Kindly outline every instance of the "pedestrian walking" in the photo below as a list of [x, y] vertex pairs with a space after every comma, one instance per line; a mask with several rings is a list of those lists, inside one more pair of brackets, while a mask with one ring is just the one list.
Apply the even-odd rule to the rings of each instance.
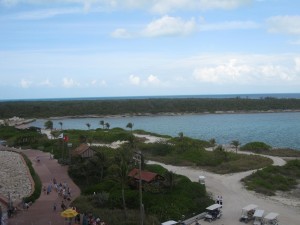
[[220, 198], [221, 197], [217, 196], [216, 203], [219, 204], [220, 204]]
[[53, 211], [56, 212], [56, 208], [57, 208], [56, 202], [54, 202], [53, 207]]

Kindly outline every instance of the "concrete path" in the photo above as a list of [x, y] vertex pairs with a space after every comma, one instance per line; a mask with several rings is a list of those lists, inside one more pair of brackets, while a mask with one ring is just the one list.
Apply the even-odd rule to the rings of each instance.
[[[59, 197], [56, 191], [52, 189], [52, 192], [48, 195], [42, 192], [40, 198], [27, 210], [29, 211], [24, 210], [20, 212], [12, 218], [8, 219], [8, 225], [63, 225], [67, 224], [64, 219], [60, 216], [61, 208], [60, 206], [63, 199]], [[68, 175], [67, 166], [62, 166], [54, 159], [50, 159], [49, 153], [45, 153], [41, 151], [35, 150], [21, 150], [31, 160], [33, 167], [40, 178], [43, 186], [48, 186], [54, 177], [58, 183], [67, 183], [71, 190], [72, 200], [80, 195], [80, 190], [71, 179]], [[53, 211], [53, 206], [55, 202], [57, 206], [56, 212]], [[35, 160], [38, 155], [40, 159], [40, 163]], [[70, 201], [67, 202], [65, 201], [69, 206]]]

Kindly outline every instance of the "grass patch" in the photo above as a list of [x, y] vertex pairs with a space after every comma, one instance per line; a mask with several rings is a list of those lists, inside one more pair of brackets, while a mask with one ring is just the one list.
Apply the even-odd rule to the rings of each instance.
[[300, 179], [300, 160], [290, 160], [286, 165], [282, 166], [269, 166], [263, 169], [258, 171], [243, 179], [242, 180], [247, 189], [260, 193], [267, 195], [275, 195], [275, 191], [289, 191], [296, 187], [298, 183], [297, 180]]

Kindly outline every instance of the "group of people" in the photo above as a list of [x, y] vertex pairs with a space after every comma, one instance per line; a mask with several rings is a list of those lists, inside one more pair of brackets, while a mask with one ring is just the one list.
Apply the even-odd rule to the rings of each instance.
[[223, 197], [221, 196], [217, 196], [216, 201], [216, 203], [222, 206], [223, 206]]
[[94, 214], [89, 213], [91, 214], [84, 214], [83, 217], [82, 225], [108, 225], [105, 222], [98, 217], [93, 215]]
[[46, 186], [43, 186], [44, 195], [45, 194], [50, 194], [53, 188], [56, 192], [57, 192], [59, 197], [61, 197], [65, 200], [71, 200], [71, 188], [66, 184], [68, 183], [58, 183], [54, 177], [46, 188]]

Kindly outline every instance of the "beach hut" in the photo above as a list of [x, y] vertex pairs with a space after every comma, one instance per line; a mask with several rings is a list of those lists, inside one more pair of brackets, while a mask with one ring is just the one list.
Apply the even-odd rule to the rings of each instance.
[[82, 143], [82, 144], [72, 151], [72, 156], [79, 156], [83, 158], [90, 158], [94, 156], [95, 152], [90, 146], [85, 143]]

